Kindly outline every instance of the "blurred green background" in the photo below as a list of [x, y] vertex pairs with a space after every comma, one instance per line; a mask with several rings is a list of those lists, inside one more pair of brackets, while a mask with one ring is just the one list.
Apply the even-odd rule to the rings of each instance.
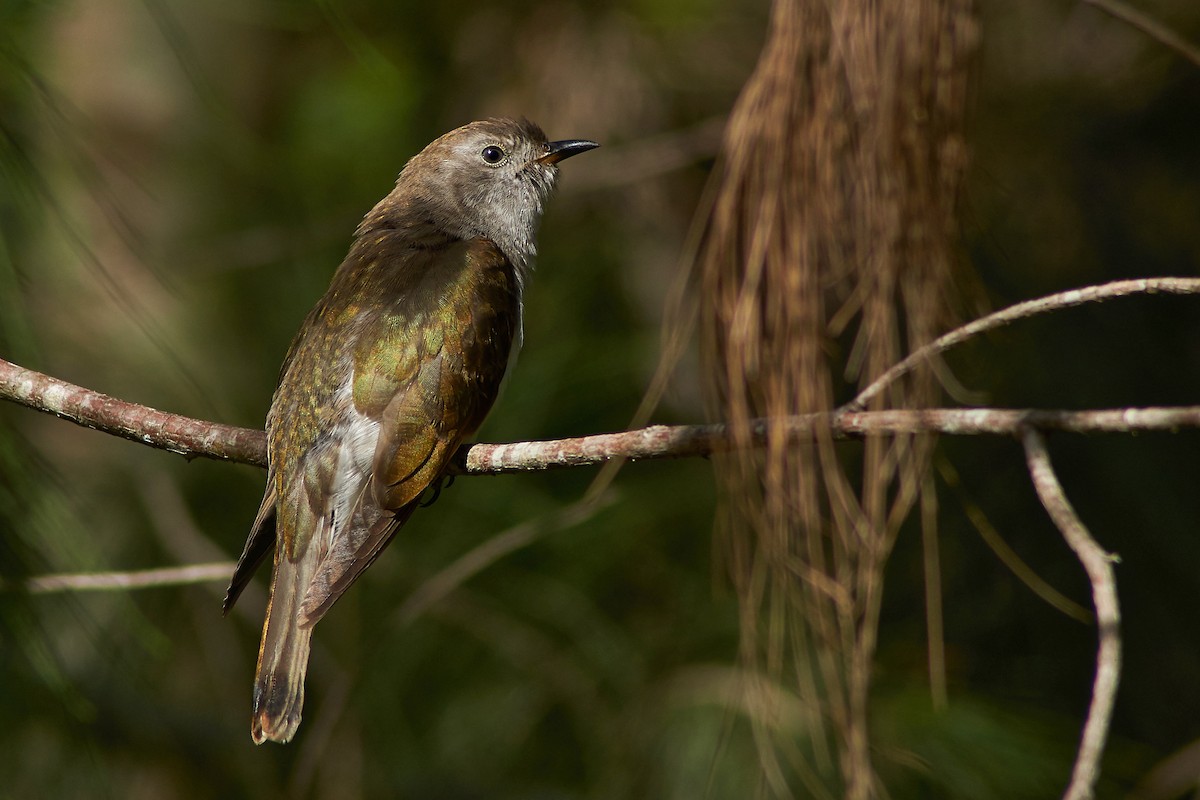
[[[112, 0], [4, 2], [0, 2], [0, 357], [122, 398], [196, 417], [260, 427], [289, 339], [344, 254], [354, 227], [413, 153], [447, 129], [488, 114], [529, 115], [554, 138], [591, 137], [605, 147], [568, 164], [542, 228], [539, 268], [527, 294], [526, 349], [480, 440], [523, 441], [626, 427], [658, 362], [662, 310], [727, 111], [756, 60], [768, 14], [765, 3], [661, 0], [529, 4]], [[593, 469], [461, 480], [414, 521], [318, 629], [303, 729], [291, 746], [254, 748], [248, 736], [250, 689], [264, 597], [260, 579], [228, 620], [219, 615], [221, 584], [120, 593], [0, 594], [0, 797], [299, 797], [526, 798], [754, 796], [758, 764], [748, 726], [728, 700], [737, 648], [736, 605], [711, 551], [713, 481], [704, 460], [627, 465], [601, 509], [569, 526], [554, 521], [588, 489]], [[1086, 5], [1019, 0], [980, 3], [984, 35], [969, 128], [974, 154], [963, 237], [987, 307], [1118, 277], [1195, 273], [1200, 260], [1200, 71], [1138, 32]], [[942, 486], [940, 515], [950, 707], [935, 714], [927, 690], [921, 537], [902, 536], [888, 578], [874, 706], [878, 767], [894, 797], [1010, 798], [1055, 796], [1065, 784], [1091, 684], [1095, 632], [1045, 605], [1002, 565], [965, 518], [964, 503], [978, 506], [1023, 559], [1070, 598], [1089, 605], [1083, 573], [1037, 504], [1016, 442], [946, 438], [940, 452], [961, 473], [960, 487]], [[138, 569], [236, 558], [257, 507], [264, 475], [251, 467], [185, 460], [7, 405], [0, 407], [0, 575], [12, 582], [30, 574]], [[1121, 797], [1168, 755], [1200, 738], [1200, 493], [1196, 490], [1200, 433], [1050, 439], [1070, 499], [1104, 546], [1119, 553], [1127, 662], [1100, 794]], [[1193, 298], [1136, 298], [1030, 321], [952, 354], [957, 377], [995, 406], [1079, 408], [1195, 402], [1200, 395], [1200, 309]], [[548, 522], [543, 534], [410, 622], [396, 613], [408, 596], [468, 550], [527, 520]], [[702, 420], [694, 359], [685, 357], [654, 422]], [[1143, 8], [1200, 42], [1200, 6], [1189, 0], [1159, 0]]]

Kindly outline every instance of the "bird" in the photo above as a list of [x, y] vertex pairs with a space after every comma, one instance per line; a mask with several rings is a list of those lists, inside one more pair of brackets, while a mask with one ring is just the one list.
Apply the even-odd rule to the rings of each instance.
[[584, 139], [549, 141], [540, 127], [526, 119], [489, 118], [452, 130], [429, 144], [402, 167], [393, 190], [364, 217], [326, 292], [308, 314], [287, 353], [267, 417], [268, 475], [264, 495], [223, 602], [227, 614], [273, 545], [273, 570], [253, 689], [251, 732], [254, 743], [291, 741], [300, 725], [313, 627], [394, 538], [426, 495], [440, 489], [455, 451], [479, 428], [492, 406], [522, 337], [523, 290], [534, 263], [539, 220], [555, 185], [560, 161], [600, 146]]

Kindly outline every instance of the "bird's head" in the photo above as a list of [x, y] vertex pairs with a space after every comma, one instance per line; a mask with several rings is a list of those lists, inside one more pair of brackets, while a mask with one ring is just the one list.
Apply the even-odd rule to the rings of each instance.
[[528, 268], [536, 252], [536, 233], [544, 205], [555, 185], [558, 162], [599, 146], [594, 142], [583, 140], [548, 141], [539, 126], [527, 120], [495, 118], [467, 124], [440, 137], [411, 159], [400, 174], [392, 196], [400, 213], [418, 214], [444, 232], [463, 239], [481, 237], [493, 241], [517, 268]]

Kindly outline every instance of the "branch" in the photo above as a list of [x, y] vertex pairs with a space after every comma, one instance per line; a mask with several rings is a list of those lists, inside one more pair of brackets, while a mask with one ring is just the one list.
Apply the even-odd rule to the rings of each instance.
[[4, 583], [0, 588], [11, 590], [22, 590], [32, 594], [37, 594], [97, 590], [123, 590], [183, 585], [228, 580], [234, 569], [234, 562], [229, 561], [136, 571], [64, 574], [53, 574], [33, 577], [20, 582]]
[[396, 611], [394, 618], [400, 626], [408, 625], [474, 576], [505, 556], [528, 545], [547, 533], [574, 527], [583, 523], [612, 502], [612, 494], [593, 494], [589, 492], [581, 499], [560, 511], [525, 521], [488, 539], [457, 558], [452, 563], [424, 581], [404, 602]]
[[[775, 420], [760, 419], [751, 423], [751, 442], [757, 447], [765, 444], [770, 426], [785, 428], [791, 441], [810, 441], [818, 430], [829, 429], [836, 439], [854, 439], [868, 435], [934, 432], [952, 435], [1016, 436], [1028, 427], [1077, 433], [1122, 433], [1200, 427], [1200, 406], [1073, 411], [1001, 409], [944, 409], [865, 411], [847, 411], [802, 415]], [[598, 464], [617, 458], [644, 460], [707, 456], [735, 448], [736, 439], [728, 426], [718, 424], [686, 426], [652, 426], [637, 430], [547, 441], [473, 445], [458, 454], [460, 472], [467, 474], [496, 474]]]
[[1118, 0], [1083, 0], [1084, 3], [1094, 6], [1115, 18], [1124, 22], [1146, 34], [1190, 61], [1196, 66], [1200, 66], [1200, 50], [1191, 44], [1177, 33], [1148, 15]]
[[30, 370], [0, 359], [0, 398], [103, 432], [193, 458], [199, 456], [266, 467], [266, 438], [264, 432], [194, 419], [131, 403]]
[[1106, 741], [1119, 679], [1121, 659], [1120, 616], [1112, 564], [1117, 558], [1105, 552], [1092, 537], [1071, 506], [1055, 474], [1041, 432], [1029, 427], [1022, 435], [1029, 470], [1038, 495], [1047, 512], [1083, 565], [1091, 584], [1099, 632], [1097, 663], [1092, 699], [1071, 780], [1063, 800], [1091, 800], [1099, 773], [1099, 764]]
[[[933, 432], [952, 435], [1018, 435], [1025, 427], [1081, 433], [1150, 431], [1200, 426], [1200, 407], [1148, 408], [1087, 411], [1053, 411], [997, 409], [936, 409], [863, 412], [862, 408], [890, 384], [926, 360], [982, 332], [1049, 311], [1136, 294], [1200, 294], [1200, 278], [1167, 278], [1121, 281], [1069, 291], [1013, 305], [954, 330], [922, 348], [892, 367], [840, 411], [752, 423], [752, 441], [758, 446], [765, 441], [768, 424], [784, 425], [795, 440], [811, 439], [813, 432], [827, 427], [837, 438], [855, 438], [870, 434]], [[88, 427], [182, 455], [266, 466], [266, 440], [262, 431], [197, 420], [134, 404], [0, 360], [0, 398]], [[497, 474], [599, 464], [616, 459], [639, 460], [706, 456], [732, 448], [734, 438], [724, 425], [653, 426], [636, 430], [548, 441], [464, 446], [456, 455], [452, 471], [458, 474]]]
[[887, 387], [919, 365], [976, 335], [1002, 327], [1016, 321], [1048, 312], [1131, 295], [1161, 293], [1187, 295], [1200, 293], [1200, 278], [1162, 277], [1118, 281], [1066, 291], [1019, 303], [993, 313], [953, 330], [915, 351], [884, 373], [843, 408], [857, 410], [863, 408]]
[[[818, 430], [829, 429], [836, 438], [851, 439], [867, 435], [936, 432], [941, 434], [1015, 436], [1028, 427], [1077, 433], [1123, 433], [1200, 427], [1200, 406], [1088, 410], [946, 409], [855, 411], [800, 415], [775, 421], [760, 419], [751, 424], [751, 441], [757, 446], [765, 443], [770, 425], [783, 427], [793, 441], [810, 441]], [[266, 466], [265, 434], [260, 431], [201, 421], [122, 401], [0, 360], [0, 397], [88, 427], [189, 457], [199, 456], [261, 466]], [[707, 456], [732, 449], [736, 440], [727, 425], [652, 426], [635, 430], [554, 440], [465, 446], [457, 453], [452, 471], [457, 474], [490, 475], [594, 465], [617, 459], [644, 460]]]

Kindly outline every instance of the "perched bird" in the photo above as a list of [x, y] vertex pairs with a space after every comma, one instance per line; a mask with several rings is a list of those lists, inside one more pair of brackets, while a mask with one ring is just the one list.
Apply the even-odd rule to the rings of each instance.
[[522, 330], [522, 288], [533, 263], [539, 219], [557, 178], [557, 162], [599, 146], [589, 140], [548, 141], [540, 128], [527, 120], [490, 119], [469, 124], [443, 135], [406, 163], [393, 190], [366, 215], [327, 292], [310, 312], [289, 349], [267, 419], [269, 469], [265, 494], [224, 601], [226, 613], [274, 543], [274, 567], [255, 680], [251, 732], [255, 742], [291, 740], [300, 724], [312, 628], [395, 536], [428, 488], [438, 488], [454, 451], [480, 426], [493, 403]]

